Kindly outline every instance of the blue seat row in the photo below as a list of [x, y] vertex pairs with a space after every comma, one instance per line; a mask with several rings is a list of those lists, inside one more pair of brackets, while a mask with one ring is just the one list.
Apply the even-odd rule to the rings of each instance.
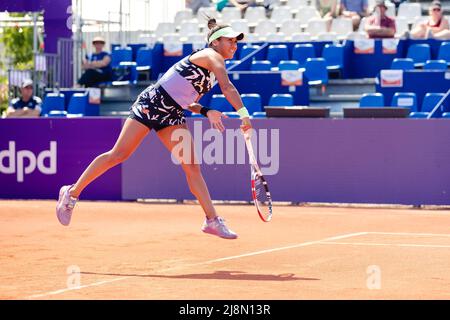
[[[261, 117], [265, 116], [264, 107], [262, 103], [261, 98], [259, 94], [242, 94], [241, 96], [243, 103], [246, 107], [252, 117]], [[211, 99], [209, 107], [215, 110], [221, 111], [228, 116], [232, 118], [239, 117], [232, 106], [223, 94], [214, 94]], [[270, 106], [294, 106], [294, 101], [292, 94], [273, 94], [270, 98], [268, 104]], [[198, 115], [187, 112], [185, 113], [194, 117], [198, 116]]]
[[447, 69], [447, 66], [450, 66], [450, 42], [442, 42], [439, 48], [438, 55], [436, 60], [431, 60], [431, 48], [429, 44], [414, 44], [408, 47], [407, 55], [405, 59], [397, 58], [392, 63], [392, 69], [401, 69], [405, 70], [409, 69], [413, 69], [416, 67], [423, 67], [429, 69]]
[[[398, 92], [394, 94], [391, 103], [390, 101], [390, 106], [397, 107], [407, 107], [411, 109], [410, 117], [417, 118], [426, 118], [444, 96], [444, 93], [427, 93], [424, 98], [422, 104], [419, 109], [415, 92]], [[364, 94], [360, 100], [359, 105], [361, 107], [382, 107], [386, 106], [386, 102], [382, 93], [371, 93], [369, 94]]]
[[65, 102], [65, 98], [64, 94], [60, 93], [48, 93], [45, 97], [42, 104], [42, 108], [41, 115], [47, 117], [79, 117], [83, 116], [87, 114], [87, 109], [89, 105], [88, 93], [74, 93], [71, 97], [66, 111]]

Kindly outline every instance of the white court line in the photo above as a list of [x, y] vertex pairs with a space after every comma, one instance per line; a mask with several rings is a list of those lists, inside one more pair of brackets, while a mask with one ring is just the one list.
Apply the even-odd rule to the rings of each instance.
[[323, 244], [342, 245], [346, 245], [367, 246], [386, 246], [407, 247], [417, 247], [436, 248], [450, 248], [450, 245], [437, 245], [417, 244], [399, 244], [379, 243], [371, 243], [351, 242], [330, 242], [326, 241], [328, 242], [323, 242], [318, 244]]
[[414, 236], [427, 236], [434, 237], [432, 236], [441, 237], [450, 237], [450, 234], [444, 234], [426, 233], [417, 233], [395, 232], [367, 232], [367, 234], [389, 235], [395, 235]]
[[33, 299], [47, 296], [60, 294], [69, 291], [74, 290], [78, 290], [89, 287], [98, 286], [109, 283], [118, 281], [123, 280], [130, 277], [119, 277], [121, 278], [116, 278], [108, 280], [97, 282], [91, 284], [79, 286], [76, 286], [68, 288], [52, 291], [39, 294], [32, 295], [27, 298], [32, 299]]
[[[285, 250], [309, 246], [315, 244], [319, 244], [326, 241], [330, 241], [343, 239], [367, 234], [367, 232], [358, 232], [331, 237], [319, 240], [306, 242], [293, 245], [269, 249], [252, 252], [239, 255], [232, 256], [210, 260], [205, 261], [200, 263], [188, 264], [180, 266], [168, 268], [157, 271], [155, 273], [161, 273], [174, 270], [188, 268], [193, 266], [206, 265], [214, 263], [219, 262], [253, 256], [268, 253]], [[134, 278], [131, 276], [126, 276], [93, 283], [81, 286], [75, 287], [66, 288], [58, 290], [36, 294], [29, 296], [28, 299], [40, 298], [42, 297], [61, 294], [69, 291], [78, 290], [91, 287], [98, 286], [109, 283], [124, 280], [130, 278]]]

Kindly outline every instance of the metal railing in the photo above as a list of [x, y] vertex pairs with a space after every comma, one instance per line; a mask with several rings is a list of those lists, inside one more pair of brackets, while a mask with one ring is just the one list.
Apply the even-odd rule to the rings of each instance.
[[43, 96], [46, 88], [58, 88], [63, 87], [68, 88], [72, 87], [80, 75], [81, 65], [81, 61], [78, 56], [81, 52], [81, 42], [70, 39], [58, 39], [57, 54], [41, 53], [34, 55], [34, 69], [22, 70], [9, 69], [7, 73], [8, 79], [8, 91], [10, 100], [14, 97], [18, 96], [21, 83], [25, 79], [32, 79], [34, 83], [34, 94], [41, 97]]
[[429, 114], [426, 119], [436, 118], [440, 118], [444, 112], [449, 112], [450, 110], [450, 89], [449, 89], [444, 96], [440, 100]]

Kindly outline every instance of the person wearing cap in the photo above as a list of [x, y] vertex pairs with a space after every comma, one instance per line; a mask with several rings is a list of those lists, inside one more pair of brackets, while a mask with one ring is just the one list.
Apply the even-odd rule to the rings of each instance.
[[[202, 96], [213, 88], [217, 81], [221, 90], [231, 105], [236, 109], [241, 121], [240, 129], [244, 132], [252, 128], [248, 111], [243, 104], [239, 93], [228, 77], [225, 65], [225, 59], [232, 59], [237, 49], [237, 42], [243, 39], [244, 34], [233, 30], [229, 25], [218, 25], [214, 19], [208, 19], [209, 32], [207, 36], [208, 47], [195, 51], [175, 64], [155, 83], [146, 88], [138, 97], [130, 109], [130, 113], [124, 124], [118, 139], [111, 150], [98, 156], [87, 168], [75, 183], [61, 187], [56, 208], [56, 214], [61, 224], [66, 225], [70, 223], [73, 210], [77, 200], [84, 189], [98, 177], [111, 168], [124, 161], [131, 155], [150, 132], [154, 130], [162, 143], [172, 154], [173, 159], [178, 159], [186, 176], [189, 189], [199, 202], [206, 217], [201, 230], [205, 233], [228, 239], [234, 239], [238, 236], [226, 226], [223, 219], [219, 217], [213, 204], [206, 184], [201, 173], [200, 166], [196, 158], [192, 136], [186, 124], [185, 111], [201, 114], [209, 120], [211, 127], [223, 132], [225, 128], [221, 118], [228, 118], [219, 111], [202, 106], [198, 102]], [[150, 167], [152, 159], [148, 159]]]
[[441, 3], [438, 1], [433, 1], [430, 6], [428, 11], [429, 15], [428, 19], [419, 24], [411, 30], [410, 37], [416, 39], [425, 39], [432, 38], [442, 40], [449, 40], [450, 38], [449, 22], [443, 14]]
[[340, 8], [338, 9], [339, 15], [343, 17], [352, 19], [353, 27], [354, 31], [358, 30], [360, 22], [362, 18], [368, 16], [368, 0], [341, 0]]
[[396, 31], [396, 27], [394, 18], [389, 17], [386, 15], [387, 7], [384, 2], [384, 0], [377, 0], [376, 5], [374, 8], [374, 12], [371, 16], [367, 18], [365, 25], [365, 30], [370, 38], [394, 38]]
[[111, 58], [109, 53], [103, 50], [105, 44], [105, 40], [101, 37], [95, 37], [92, 42], [95, 49], [94, 53], [90, 57], [86, 57], [83, 61], [82, 67], [84, 72], [78, 81], [78, 85], [86, 87], [96, 87], [99, 83], [104, 82], [111, 81], [112, 77]]
[[9, 106], [6, 111], [5, 117], [9, 118], [28, 117], [39, 117], [41, 112], [41, 108], [42, 100], [38, 97], [33, 95], [33, 81], [29, 79], [25, 79], [22, 83], [20, 88], [21, 96], [16, 98], [12, 100]]

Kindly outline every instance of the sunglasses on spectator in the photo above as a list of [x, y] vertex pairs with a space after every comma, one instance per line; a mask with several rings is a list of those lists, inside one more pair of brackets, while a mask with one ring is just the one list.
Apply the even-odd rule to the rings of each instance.
[[431, 10], [434, 12], [439, 12], [442, 10], [439, 8], [435, 8]]

